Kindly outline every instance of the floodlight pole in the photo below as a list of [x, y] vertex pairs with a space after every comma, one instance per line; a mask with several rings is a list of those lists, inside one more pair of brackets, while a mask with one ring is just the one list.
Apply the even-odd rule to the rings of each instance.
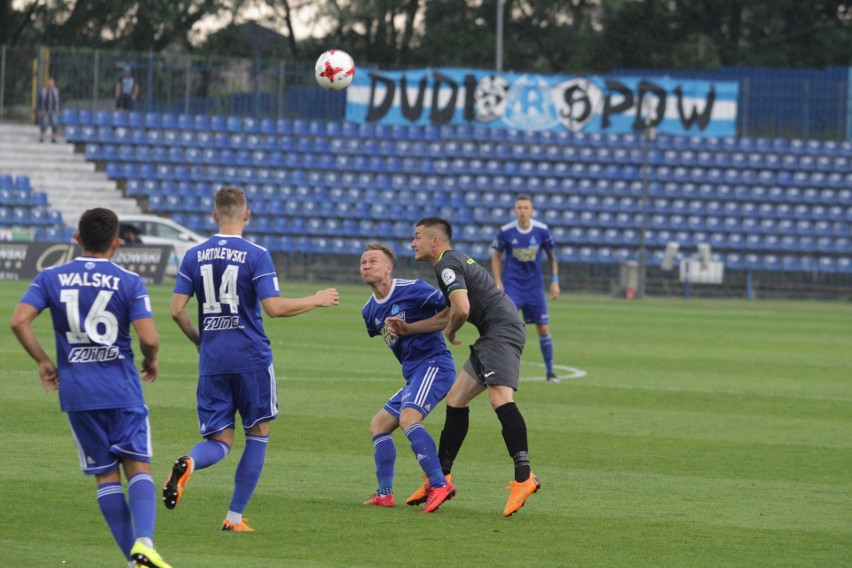
[[648, 214], [650, 170], [649, 157], [650, 144], [656, 138], [656, 131], [646, 117], [644, 126], [642, 129], [642, 193], [640, 203], [640, 234], [639, 249], [637, 298], [643, 298], [646, 291], [647, 252], [646, 241], [646, 233], [648, 229]]
[[498, 73], [502, 71], [503, 63], [503, 46], [504, 24], [504, 9], [506, 0], [498, 0], [497, 5], [497, 17], [496, 44], [495, 69]]

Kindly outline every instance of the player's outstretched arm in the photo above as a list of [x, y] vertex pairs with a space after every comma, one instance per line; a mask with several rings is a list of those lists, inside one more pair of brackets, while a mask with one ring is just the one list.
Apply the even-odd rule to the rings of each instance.
[[143, 318], [132, 321], [132, 324], [140, 341], [140, 351], [142, 352], [143, 358], [141, 365], [142, 376], [143, 380], [154, 382], [158, 376], [158, 366], [157, 355], [159, 347], [159, 337], [152, 318]]
[[449, 309], [445, 308], [444, 310], [429, 318], [412, 323], [408, 323], [397, 317], [390, 317], [386, 318], [385, 322], [391, 334], [400, 336], [439, 331], [443, 330], [446, 326], [449, 320]]
[[292, 317], [309, 311], [318, 307], [329, 307], [339, 305], [339, 293], [334, 287], [317, 291], [314, 295], [298, 298], [286, 298], [274, 296], [261, 300], [261, 304], [265, 313], [270, 317]]
[[11, 328], [16, 337], [26, 351], [38, 364], [38, 371], [42, 386], [47, 391], [59, 389], [58, 373], [56, 367], [40, 344], [32, 328], [32, 323], [39, 313], [34, 306], [21, 301], [16, 308], [11, 321]]
[[170, 305], [171, 316], [181, 330], [197, 347], [200, 343], [200, 335], [198, 329], [194, 326], [188, 313], [186, 307], [190, 299], [189, 295], [175, 293], [172, 297]]

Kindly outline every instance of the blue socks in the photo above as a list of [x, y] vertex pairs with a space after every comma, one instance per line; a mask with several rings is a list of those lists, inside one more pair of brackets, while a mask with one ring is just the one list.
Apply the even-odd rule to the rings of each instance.
[[150, 473], [138, 473], [128, 480], [128, 499], [125, 498], [121, 483], [106, 483], [97, 487], [97, 500], [103, 516], [107, 523], [117, 544], [128, 559], [136, 538], [147, 538], [153, 540], [157, 501], [155, 485]]
[[421, 423], [414, 423], [403, 432], [410, 441], [412, 451], [421, 467], [428, 477], [431, 487], [440, 487], [445, 486], [446, 482], [437, 454], [437, 449], [433, 438]]
[[200, 470], [211, 466], [217, 463], [226, 457], [230, 451], [230, 446], [223, 442], [210, 439], [212, 440], [205, 440], [196, 444], [192, 449], [189, 455], [193, 460], [194, 464], [194, 470]]
[[138, 473], [128, 480], [128, 496], [129, 508], [132, 515], [136, 538], [145, 537], [153, 540], [154, 529], [155, 525], [157, 499], [155, 486], [152, 477], [149, 473]]
[[539, 342], [546, 369], [546, 373], [549, 375], [553, 374], [553, 360], [554, 356], [552, 339], [550, 334], [543, 336], [539, 336]]
[[117, 544], [129, 561], [130, 552], [135, 540], [130, 510], [125, 499], [121, 483], [105, 483], [97, 487], [97, 500], [103, 516], [107, 523]]
[[229, 509], [231, 511], [242, 514], [246, 507], [255, 489], [261, 474], [265, 460], [266, 449], [269, 436], [247, 435], [245, 448], [236, 470], [234, 491]]
[[397, 453], [392, 436], [388, 433], [384, 433], [373, 437], [374, 450], [374, 458], [376, 466], [376, 473], [378, 484], [377, 494], [382, 495], [393, 494], [394, 467]]

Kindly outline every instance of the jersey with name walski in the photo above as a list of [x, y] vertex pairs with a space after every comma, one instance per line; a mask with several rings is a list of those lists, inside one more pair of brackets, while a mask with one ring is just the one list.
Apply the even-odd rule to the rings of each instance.
[[55, 335], [60, 405], [63, 412], [126, 408], [144, 404], [139, 374], [135, 367], [129, 326], [132, 321], [153, 317], [148, 293], [140, 276], [118, 266], [107, 259], [90, 257], [79, 257], [67, 263], [46, 269], [36, 276], [21, 301], [31, 305], [40, 312], [46, 308], [50, 309]]
[[506, 252], [503, 272], [501, 276], [504, 288], [518, 292], [528, 291], [538, 294], [543, 294], [543, 278], [542, 267], [543, 251], [553, 250], [554, 244], [551, 234], [546, 224], [532, 220], [530, 228], [524, 231], [519, 228], [516, 220], [502, 226], [491, 247], [501, 253]]
[[249, 371], [267, 368], [273, 362], [270, 343], [264, 331], [260, 301], [266, 298], [280, 295], [278, 279], [270, 254], [266, 249], [239, 236], [218, 234], [188, 250], [182, 261], [173, 292], [197, 297], [200, 341], [199, 374], [204, 375]]
[[408, 378], [410, 372], [425, 361], [443, 357], [445, 365], [454, 368], [454, 361], [441, 332], [424, 333], [393, 337], [389, 334], [384, 320], [389, 317], [398, 317], [410, 324], [431, 317], [445, 309], [446, 305], [444, 296], [441, 292], [422, 280], [394, 279], [388, 295], [380, 301], [373, 294], [361, 310], [370, 338], [380, 334], [402, 365], [403, 375]]
[[447, 299], [447, 306], [450, 306], [452, 293], [462, 290], [467, 291], [470, 305], [468, 321], [476, 327], [481, 335], [486, 335], [489, 329], [505, 325], [516, 325], [521, 323], [517, 307], [505, 293], [501, 291], [488, 271], [465, 254], [454, 250], [446, 250], [435, 266], [440, 288]]

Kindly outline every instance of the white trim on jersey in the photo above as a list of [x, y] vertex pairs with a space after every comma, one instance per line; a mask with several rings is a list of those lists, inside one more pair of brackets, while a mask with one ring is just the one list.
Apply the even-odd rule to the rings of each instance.
[[365, 308], [372, 298], [377, 304], [382, 305], [388, 302], [392, 296], [397, 287], [404, 287], [412, 285], [416, 282], [416, 280], [406, 279], [401, 279], [394, 278], [392, 281], [392, 285], [390, 290], [384, 298], [380, 300], [376, 298], [374, 292], [364, 305]]

